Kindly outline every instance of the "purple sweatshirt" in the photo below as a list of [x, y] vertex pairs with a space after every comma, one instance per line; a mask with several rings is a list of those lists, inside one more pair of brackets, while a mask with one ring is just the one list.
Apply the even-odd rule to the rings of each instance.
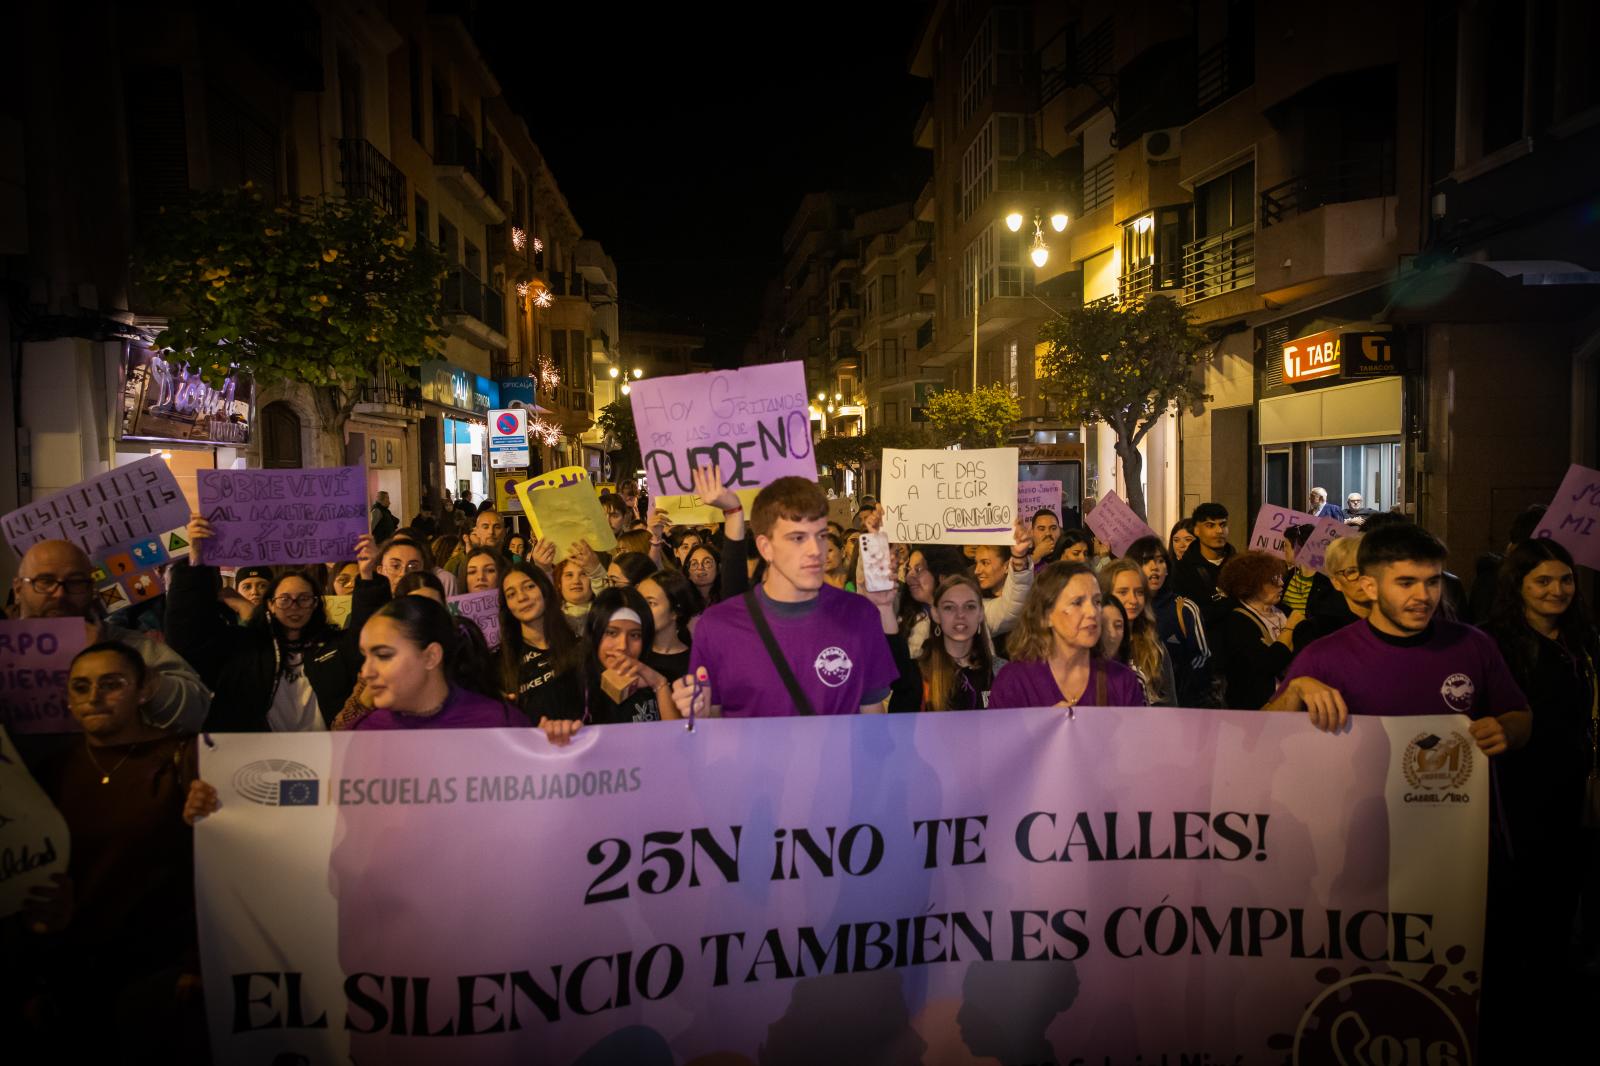
[[376, 708], [355, 724], [355, 730], [440, 729], [488, 728], [526, 726], [528, 722], [507, 704], [452, 685], [445, 703], [438, 713], [425, 717]]

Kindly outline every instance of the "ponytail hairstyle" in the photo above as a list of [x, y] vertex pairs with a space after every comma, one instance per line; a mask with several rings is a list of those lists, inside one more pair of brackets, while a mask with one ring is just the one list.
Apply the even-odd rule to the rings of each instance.
[[[983, 592], [975, 578], [964, 572], [948, 575], [940, 581], [933, 594], [933, 610], [934, 626], [924, 645], [918, 661], [925, 687], [925, 706], [928, 711], [945, 711], [950, 709], [953, 696], [963, 681], [961, 667], [946, 649], [943, 636], [937, 626], [937, 605], [943, 597], [955, 588], [964, 587], [972, 590], [980, 607], [978, 625], [969, 657], [974, 669], [981, 671], [992, 683], [995, 658], [988, 627], [982, 615]], [[980, 694], [976, 705], [981, 708], [984, 703]]]
[[[1123, 611], [1127, 621], [1124, 644], [1125, 660], [1137, 668], [1147, 680], [1151, 695], [1156, 699], [1166, 699], [1174, 694], [1163, 691], [1163, 657], [1165, 653], [1151, 604], [1151, 597], [1141, 563], [1129, 555], [1109, 563], [1100, 571], [1099, 578], [1103, 597], [1106, 603], [1116, 599], [1112, 592], [1117, 576], [1125, 572], [1136, 575], [1145, 593], [1145, 609], [1136, 616], [1128, 616], [1125, 607]], [[1152, 538], [1144, 538], [1152, 541], [1158, 550], [1160, 544]], [[1118, 607], [1122, 607], [1121, 601], [1117, 600]]]
[[427, 597], [406, 595], [393, 598], [374, 615], [394, 622], [402, 631], [406, 639], [422, 649], [437, 643], [443, 650], [442, 668], [449, 684], [498, 701], [503, 701], [487, 646], [480, 630], [470, 619], [453, 617], [444, 606]]
[[624, 609], [631, 609], [640, 618], [642, 642], [641, 655], [651, 649], [654, 639], [653, 613], [642, 595], [635, 588], [607, 588], [596, 595], [584, 622], [583, 645], [583, 677], [586, 690], [585, 705], [600, 692], [600, 680], [603, 669], [598, 658], [600, 642], [613, 615]]
[[522, 635], [522, 623], [509, 611], [503, 585], [512, 574], [519, 574], [528, 578], [538, 590], [544, 602], [544, 611], [539, 622], [544, 640], [557, 672], [563, 672], [577, 665], [581, 644], [564, 617], [562, 599], [550, 577], [537, 565], [523, 562], [511, 564], [500, 577], [500, 628], [499, 671], [504, 691], [513, 692], [517, 690], [522, 657], [530, 647]]
[[681, 571], [664, 567], [648, 575], [646, 579], [653, 581], [662, 591], [671, 607], [678, 639], [686, 646], [692, 645], [690, 621], [705, 610], [705, 604], [698, 590]]

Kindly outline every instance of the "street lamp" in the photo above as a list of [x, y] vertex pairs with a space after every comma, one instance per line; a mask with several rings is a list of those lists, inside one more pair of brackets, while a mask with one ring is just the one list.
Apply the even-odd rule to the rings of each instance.
[[639, 368], [634, 368], [632, 371], [632, 377], [636, 380], [642, 378], [643, 370]]
[[618, 378], [620, 372], [618, 368], [614, 366], [609, 368], [609, 374], [610, 378], [614, 379]]

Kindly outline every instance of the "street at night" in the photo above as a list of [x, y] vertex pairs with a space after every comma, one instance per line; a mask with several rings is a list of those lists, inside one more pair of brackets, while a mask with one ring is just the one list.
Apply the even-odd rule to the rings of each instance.
[[172, 0], [12, 5], [0, 137], [0, 1010], [9, 1063], [1071, 1066], [1455, 1066], [1592, 1061], [1600, 972], [1600, 466], [1600, 6], [1577, 0], [1270, 5], [1253, 0], [975, 0], [609, 8], [454, 0], [297, 0], [257, 7]]

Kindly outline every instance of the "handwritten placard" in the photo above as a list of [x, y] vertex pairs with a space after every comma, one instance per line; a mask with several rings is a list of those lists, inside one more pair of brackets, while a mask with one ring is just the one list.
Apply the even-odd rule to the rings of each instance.
[[325, 618], [331, 626], [341, 629], [346, 628], [352, 611], [353, 597], [348, 594], [329, 594], [323, 596]]
[[301, 565], [347, 559], [355, 555], [355, 543], [369, 528], [365, 470], [359, 466], [329, 468], [253, 470], [201, 470], [197, 475], [201, 513], [212, 523], [215, 537], [202, 543], [201, 557], [204, 564], [218, 567], [281, 564]]
[[1327, 550], [1333, 541], [1359, 531], [1336, 519], [1329, 517], [1315, 519], [1315, 528], [1306, 543], [1296, 555], [1296, 562], [1301, 562], [1312, 570], [1322, 570], [1325, 564]]
[[[724, 521], [724, 514], [716, 508], [701, 503], [699, 497], [690, 494], [655, 498], [650, 501], [651, 510], [663, 510], [675, 526], [712, 526]], [[753, 507], [755, 497], [759, 494], [759, 488], [740, 489], [736, 493], [740, 500], [747, 518]]]
[[1097, 538], [1110, 547], [1114, 555], [1123, 555], [1134, 542], [1142, 538], [1156, 535], [1138, 514], [1112, 490], [1102, 498], [1084, 519], [1086, 525]]
[[855, 516], [859, 509], [854, 500], [848, 497], [837, 497], [828, 499], [828, 520], [837, 523], [847, 531], [853, 528]]
[[67, 704], [67, 680], [72, 658], [86, 646], [87, 636], [83, 618], [0, 619], [0, 722], [14, 733], [52, 733], [75, 732], [80, 729]]
[[1018, 480], [1018, 516], [1026, 523], [1031, 523], [1035, 515], [1041, 510], [1049, 510], [1060, 521], [1062, 513], [1062, 483], [1058, 480], [1030, 481]]
[[35, 889], [48, 887], [51, 877], [67, 873], [70, 854], [70, 841], [67, 823], [41, 786], [30, 775], [17, 749], [4, 728], [0, 726], [0, 814], [5, 815], [0, 820], [0, 920], [4, 920], [22, 909], [28, 897]]
[[41, 540], [64, 539], [80, 546], [93, 559], [99, 558], [103, 552], [139, 538], [153, 536], [188, 523], [190, 508], [170, 470], [159, 456], [152, 456], [86, 480], [0, 517], [0, 527], [7, 542], [19, 555]]
[[1600, 570], [1600, 471], [1573, 463], [1569, 468], [1543, 519], [1535, 529], [1534, 537], [1554, 540], [1567, 548], [1577, 563]]
[[818, 470], [813, 452], [804, 365], [798, 361], [739, 369], [641, 380], [632, 384], [631, 401], [651, 498], [693, 494], [693, 469], [719, 465], [724, 485], [734, 489], [759, 488], [783, 476], [800, 476], [814, 481]]
[[883, 453], [882, 501], [886, 514], [883, 530], [893, 543], [948, 544], [1009, 544], [1017, 514], [1018, 449], [1012, 448], [951, 451], [934, 449], [912, 450], [886, 449]]
[[487, 589], [476, 592], [452, 597], [447, 601], [452, 612], [477, 624], [490, 648], [495, 650], [500, 644], [500, 592], [496, 589]]
[[1286, 547], [1286, 531], [1293, 525], [1313, 525], [1318, 521], [1309, 514], [1266, 503], [1258, 513], [1248, 545], [1248, 550], [1265, 551], [1283, 557]]
[[551, 540], [556, 544], [557, 558], [565, 558], [576, 541], [584, 539], [595, 552], [609, 551], [616, 546], [615, 536], [587, 474], [582, 468], [570, 467], [518, 483], [514, 487], [537, 538]]

